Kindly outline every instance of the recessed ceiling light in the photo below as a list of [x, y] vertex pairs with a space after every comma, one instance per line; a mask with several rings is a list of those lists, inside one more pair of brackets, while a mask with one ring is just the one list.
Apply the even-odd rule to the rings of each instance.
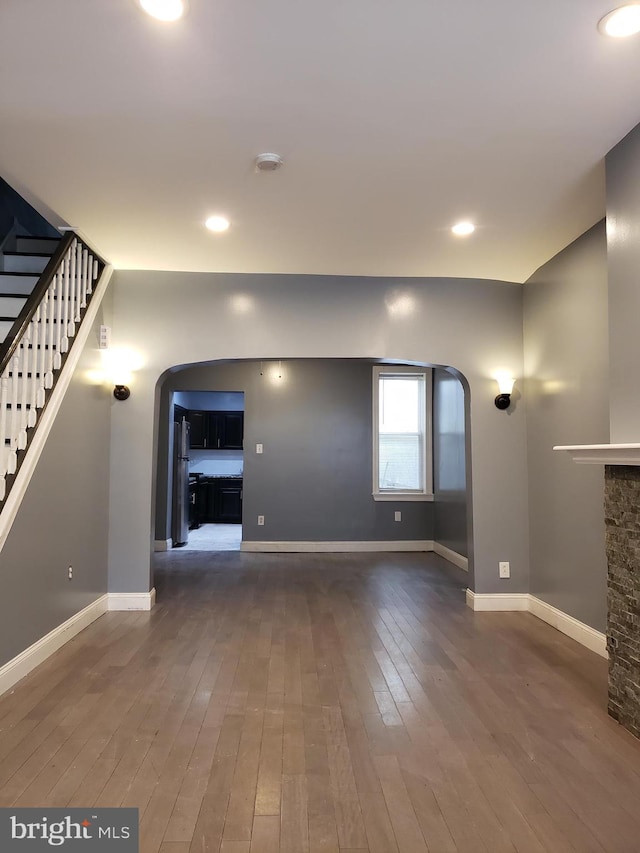
[[622, 38], [634, 35], [640, 32], [640, 4], [630, 4], [618, 8], [605, 15], [599, 22], [598, 27], [601, 33], [605, 35], [618, 38]]
[[475, 225], [468, 221], [461, 221], [453, 226], [451, 230], [455, 235], [460, 236], [467, 236], [471, 234], [475, 231]]
[[183, 16], [186, 10], [186, 0], [139, 0], [139, 3], [143, 10], [156, 19], [169, 22], [177, 20]]
[[210, 230], [216, 233], [221, 233], [229, 229], [230, 223], [226, 217], [219, 215], [215, 215], [209, 217], [205, 222], [205, 226]]

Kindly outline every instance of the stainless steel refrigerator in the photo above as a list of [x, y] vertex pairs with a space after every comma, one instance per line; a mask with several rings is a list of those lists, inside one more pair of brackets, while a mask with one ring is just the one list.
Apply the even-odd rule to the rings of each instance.
[[189, 462], [190, 440], [189, 435], [190, 425], [183, 416], [180, 421], [174, 422], [174, 452], [173, 485], [172, 538], [174, 547], [186, 544], [188, 540], [189, 518]]

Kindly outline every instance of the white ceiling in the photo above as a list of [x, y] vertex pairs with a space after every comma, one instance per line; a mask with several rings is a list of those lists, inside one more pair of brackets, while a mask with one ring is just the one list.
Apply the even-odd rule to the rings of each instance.
[[[189, 15], [177, 24], [163, 24], [146, 17], [131, 0], [2, 0], [0, 7], [0, 176], [56, 213], [56, 221], [78, 226], [117, 267], [179, 270], [475, 277], [520, 281], [604, 215], [604, 154], [640, 120], [640, 38], [608, 41], [597, 32], [597, 20], [612, 7], [611, 0], [321, 0], [191, 0]], [[286, 163], [279, 172], [264, 175], [253, 170], [253, 158], [262, 151], [277, 151]], [[214, 236], [202, 227], [206, 216], [222, 211], [233, 223], [226, 235]], [[475, 220], [479, 229], [466, 241], [452, 236], [449, 227], [464, 216]]]

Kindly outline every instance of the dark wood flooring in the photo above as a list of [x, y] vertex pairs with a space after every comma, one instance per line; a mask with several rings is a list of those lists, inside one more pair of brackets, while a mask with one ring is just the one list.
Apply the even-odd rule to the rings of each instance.
[[637, 853], [640, 849], [640, 744], [606, 715], [606, 662], [528, 614], [473, 614], [464, 604], [465, 575], [435, 555], [422, 554], [301, 555], [173, 552], [157, 555], [157, 605], [152, 613], [107, 613], [0, 699], [0, 806], [134, 806], [140, 808], [142, 853], [365, 853], [543, 853]]

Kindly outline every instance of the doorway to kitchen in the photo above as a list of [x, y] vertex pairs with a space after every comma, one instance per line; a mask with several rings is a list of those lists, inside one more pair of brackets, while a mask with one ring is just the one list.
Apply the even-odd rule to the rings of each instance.
[[244, 420], [244, 391], [176, 391], [173, 395], [174, 429], [173, 456], [174, 457], [172, 547], [190, 551], [240, 551], [242, 539], [243, 456]]

